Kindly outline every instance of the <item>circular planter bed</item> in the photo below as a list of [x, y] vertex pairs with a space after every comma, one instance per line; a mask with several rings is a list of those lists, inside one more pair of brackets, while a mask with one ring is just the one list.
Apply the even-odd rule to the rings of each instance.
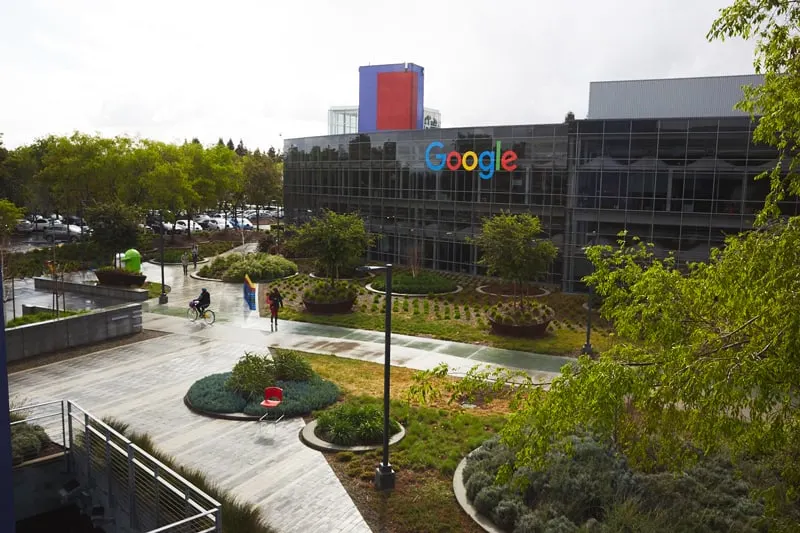
[[94, 273], [97, 278], [100, 285], [114, 286], [119, 287], [128, 287], [132, 286], [141, 287], [145, 282], [147, 276], [116, 270], [95, 270]]
[[497, 526], [487, 517], [479, 513], [475, 507], [468, 499], [466, 488], [463, 481], [463, 472], [468, 460], [469, 456], [477, 450], [477, 449], [469, 455], [461, 460], [455, 471], [453, 479], [453, 490], [457, 501], [461, 508], [485, 531], [492, 533], [501, 533], [504, 531]]
[[[427, 296], [432, 294], [439, 295], [454, 294], [459, 292], [464, 289], [453, 281], [434, 272], [426, 271], [419, 272], [414, 277], [411, 272], [401, 270], [393, 273], [392, 280], [392, 294], [400, 296], [409, 296], [414, 297]], [[385, 294], [385, 275], [381, 275], [379, 278], [366, 286], [367, 290], [380, 294]]]
[[[360, 445], [355, 445], [349, 446], [336, 444], [323, 439], [317, 434], [318, 422], [316, 419], [304, 426], [300, 433], [300, 440], [307, 446], [313, 449], [324, 452], [339, 452], [343, 451], [360, 452], [365, 452], [382, 448], [382, 444]], [[400, 431], [390, 436], [389, 445], [393, 445], [401, 441], [405, 437], [406, 433], [404, 426], [400, 425]]]
[[488, 312], [487, 317], [493, 333], [508, 336], [531, 338], [539, 338], [547, 335], [547, 327], [555, 318], [555, 313], [552, 308], [538, 302], [524, 301], [520, 306], [515, 302], [504, 302], [495, 306]]
[[[393, 296], [411, 297], [426, 297], [433, 294], [437, 296], [442, 296], [459, 293], [463, 291], [463, 286], [457, 285], [455, 290], [449, 292], [439, 293], [427, 293], [423, 294], [419, 293], [400, 293], [393, 290], [392, 293]], [[371, 292], [376, 294], [385, 295], [385, 290], [379, 290], [374, 288], [371, 284], [366, 284], [365, 289]]]
[[[477, 287], [476, 291], [482, 294], [500, 297], [514, 297], [513, 288], [505, 285], [499, 285], [490, 284]], [[537, 294], [528, 294], [527, 297], [540, 298], [551, 294], [551, 291], [541, 287], [532, 287], [536, 290]]]
[[[338, 281], [354, 281], [366, 279], [374, 277], [374, 274], [370, 272], [367, 272], [362, 275], [358, 275], [354, 277], [348, 278], [341, 278], [343, 277], [338, 278], [337, 277]], [[312, 272], [308, 274], [310, 278], [324, 281], [330, 278], [317, 273]]]
[[302, 300], [309, 313], [316, 314], [336, 314], [347, 313], [351, 311], [358, 295], [358, 287], [349, 283], [338, 281], [333, 284], [325, 281], [317, 281], [314, 285], [305, 291], [302, 296]]
[[[257, 420], [266, 412], [260, 404], [264, 397], [258, 396], [248, 397], [228, 387], [226, 383], [233, 373], [227, 372], [207, 376], [195, 382], [189, 389], [184, 398], [184, 404], [193, 412], [214, 418], [243, 421]], [[278, 379], [259, 387], [262, 391], [268, 386], [276, 386], [283, 389], [283, 402], [277, 407], [269, 411], [277, 416], [295, 417], [307, 415], [316, 410], [322, 409], [336, 402], [340, 394], [338, 387], [333, 383], [324, 379], [313, 373], [309, 379], [298, 381], [282, 380]]]

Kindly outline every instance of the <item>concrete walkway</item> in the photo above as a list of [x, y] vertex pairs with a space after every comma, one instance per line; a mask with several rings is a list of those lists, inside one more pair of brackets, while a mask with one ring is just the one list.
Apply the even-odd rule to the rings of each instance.
[[[134, 430], [150, 434], [159, 449], [175, 457], [179, 464], [204, 471], [210, 479], [235, 495], [258, 506], [270, 524], [279, 532], [364, 532], [371, 531], [322, 454], [302, 445], [297, 435], [304, 425], [302, 418], [288, 419], [261, 432], [257, 423], [214, 420], [190, 413], [181, 400], [193, 382], [209, 374], [229, 371], [245, 351], [265, 351], [271, 345], [382, 363], [384, 355], [384, 333], [282, 321], [277, 331], [270, 331], [268, 322], [244, 305], [241, 285], [199, 281], [182, 275], [181, 267], [164, 266], [165, 282], [172, 287], [167, 306], [151, 300], [145, 304], [144, 327], [168, 335], [13, 374], [9, 378], [12, 398], [18, 402], [36, 402], [63, 398], [72, 400], [96, 416], [119, 418]], [[481, 362], [524, 369], [538, 381], [549, 381], [569, 359], [430, 339], [392, 335], [392, 365], [426, 370], [444, 362], [462, 372]], [[204, 285], [212, 292], [212, 308], [217, 312], [217, 323], [211, 326], [186, 320], [186, 307]], [[142, 268], [150, 281], [160, 281], [160, 266], [145, 263]]]

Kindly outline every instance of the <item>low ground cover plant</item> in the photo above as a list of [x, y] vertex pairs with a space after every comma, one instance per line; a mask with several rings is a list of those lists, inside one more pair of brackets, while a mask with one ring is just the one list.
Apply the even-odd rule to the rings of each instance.
[[209, 375], [199, 380], [192, 385], [187, 393], [187, 399], [194, 408], [213, 413], [241, 413], [260, 416], [266, 412], [260, 404], [266, 388], [272, 386], [283, 388], [283, 400], [279, 407], [269, 410], [277, 415], [294, 416], [305, 415], [335, 403], [340, 395], [339, 389], [333, 382], [325, 380], [313, 372], [307, 360], [298, 352], [284, 350], [278, 351], [271, 357], [266, 355], [246, 353], [230, 372]]
[[[316, 431], [318, 436], [326, 441], [341, 445], [368, 445], [381, 443], [383, 438], [383, 413], [379, 405], [372, 401], [365, 401], [351, 400], [320, 413], [317, 418], [318, 425]], [[390, 436], [400, 432], [400, 426], [395, 420], [390, 420]]]
[[220, 279], [227, 282], [243, 282], [246, 274], [254, 282], [265, 282], [289, 276], [297, 272], [297, 265], [281, 256], [272, 255], [261, 253], [251, 254], [232, 254], [216, 258], [211, 263], [204, 266], [198, 272], [200, 276], [216, 279]]
[[37, 425], [25, 423], [11, 425], [11, 441], [12, 461], [14, 465], [36, 458], [40, 453], [44, 446], [51, 442], [49, 437], [43, 428]]
[[528, 299], [519, 303], [513, 302], [506, 302], [498, 303], [490, 309], [488, 314], [491, 319], [496, 322], [505, 325], [514, 325], [519, 326], [543, 324], [552, 321], [556, 315], [554, 310], [550, 307], [536, 300]]
[[[541, 471], [528, 468], [513, 469], [515, 454], [495, 437], [486, 442], [468, 457], [463, 476], [468, 498], [480, 513], [489, 518], [502, 530], [517, 533], [548, 531], [596, 531], [600, 532], [643, 531], [657, 533], [701, 531], [718, 532], [738, 531], [755, 533], [767, 530], [763, 521], [764, 503], [751, 495], [754, 486], [737, 476], [731, 464], [721, 457], [706, 457], [682, 475], [660, 472], [644, 472], [631, 469], [626, 458], [588, 435], [574, 435], [569, 438], [573, 452], [571, 456], [554, 454]], [[510, 483], [499, 485], [494, 481], [501, 468], [511, 468], [513, 472]]]

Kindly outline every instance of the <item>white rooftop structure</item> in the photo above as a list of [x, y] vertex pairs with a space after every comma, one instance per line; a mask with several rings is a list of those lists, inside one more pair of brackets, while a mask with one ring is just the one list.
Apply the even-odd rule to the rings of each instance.
[[742, 85], [762, 85], [763, 75], [733, 75], [728, 76], [591, 82], [587, 119], [626, 119], [728, 117], [747, 116], [743, 112], [732, 109], [743, 97]]
[[[349, 134], [353, 134], [358, 132], [358, 113], [359, 109], [357, 105], [355, 106], [340, 106], [328, 108], [328, 135]], [[441, 112], [435, 109], [424, 107], [423, 129], [441, 128]]]

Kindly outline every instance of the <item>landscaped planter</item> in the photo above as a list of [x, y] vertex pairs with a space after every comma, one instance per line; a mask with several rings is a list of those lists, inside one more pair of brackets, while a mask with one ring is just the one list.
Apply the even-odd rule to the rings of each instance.
[[329, 302], [325, 303], [321, 302], [314, 302], [303, 300], [304, 305], [308, 311], [313, 314], [339, 314], [351, 312], [356, 300], [356, 298], [336, 302]]
[[[324, 452], [336, 452], [347, 451], [360, 453], [382, 448], [382, 443], [363, 445], [355, 445], [349, 446], [332, 443], [317, 435], [318, 420], [313, 420], [306, 425], [300, 433], [300, 439], [304, 444], [313, 449]], [[400, 431], [390, 436], [389, 445], [393, 445], [401, 441], [406, 436], [406, 429], [400, 424]]]
[[141, 287], [145, 282], [146, 276], [141, 274], [129, 273], [117, 271], [113, 271], [95, 270], [95, 274], [100, 285], [105, 285], [121, 287], [127, 287], [132, 286]]
[[492, 332], [496, 334], [509, 336], [529, 338], [538, 338], [546, 336], [547, 332], [547, 328], [551, 322], [551, 319], [539, 324], [527, 325], [521, 325], [505, 324], [497, 322], [490, 317], [488, 317]]
[[[516, 297], [512, 292], [499, 291], [490, 284], [488, 285], [477, 286], [476, 291], [482, 294], [493, 296], [508, 298]], [[551, 291], [542, 287], [533, 287], [537, 292], [537, 294], [527, 294], [526, 297], [539, 298], [549, 295]], [[525, 291], [521, 290], [518, 292], [522, 293]]]

